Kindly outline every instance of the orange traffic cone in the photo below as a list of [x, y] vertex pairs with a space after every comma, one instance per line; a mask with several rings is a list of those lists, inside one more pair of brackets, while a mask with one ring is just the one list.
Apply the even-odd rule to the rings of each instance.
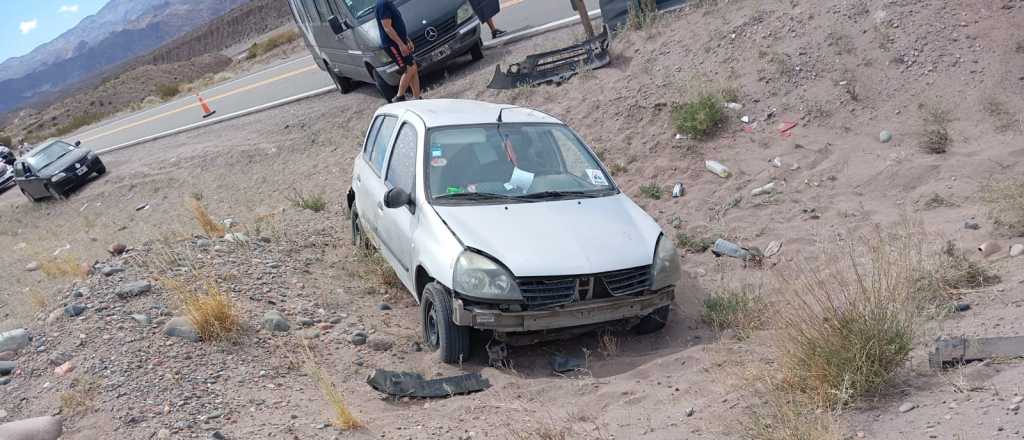
[[203, 112], [203, 119], [207, 118], [215, 114], [217, 111], [211, 109], [207, 102], [197, 93], [196, 96]]

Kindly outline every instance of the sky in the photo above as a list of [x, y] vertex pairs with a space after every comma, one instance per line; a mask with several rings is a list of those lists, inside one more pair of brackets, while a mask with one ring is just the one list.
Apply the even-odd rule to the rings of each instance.
[[14, 56], [25, 55], [36, 47], [53, 39], [73, 27], [84, 18], [98, 11], [109, 0], [0, 0], [0, 62]]

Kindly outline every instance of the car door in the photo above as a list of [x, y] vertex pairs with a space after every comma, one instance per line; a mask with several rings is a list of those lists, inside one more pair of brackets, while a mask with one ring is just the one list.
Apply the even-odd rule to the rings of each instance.
[[[412, 247], [412, 234], [416, 227], [417, 218], [415, 214], [418, 207], [414, 204], [393, 209], [383, 208], [383, 197], [376, 200], [382, 210], [379, 222], [380, 238], [389, 257], [403, 270], [398, 273], [406, 283], [407, 287], [411, 285]], [[397, 132], [389, 159], [385, 181], [388, 189], [401, 187], [416, 201], [416, 168], [419, 146], [422, 141], [417, 129], [410, 121], [403, 121]]]
[[26, 193], [34, 198], [41, 198], [49, 195], [44, 184], [46, 179], [39, 177], [35, 171], [25, 162], [19, 162], [15, 165], [21, 168], [17, 173], [22, 177], [16, 177], [19, 187]]
[[353, 186], [356, 196], [355, 204], [364, 229], [378, 248], [382, 246], [378, 239], [379, 233], [378, 222], [382, 210], [376, 203], [382, 200], [386, 189], [383, 170], [393, 139], [398, 116], [390, 114], [379, 114], [372, 123], [361, 155], [356, 161]]

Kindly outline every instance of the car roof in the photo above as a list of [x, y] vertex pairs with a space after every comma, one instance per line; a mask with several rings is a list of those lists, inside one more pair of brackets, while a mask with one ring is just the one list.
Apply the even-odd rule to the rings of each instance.
[[496, 122], [500, 111], [502, 116], [502, 122], [509, 123], [553, 123], [562, 124], [562, 122], [550, 115], [533, 109], [511, 105], [490, 103], [472, 100], [446, 99], [425, 99], [406, 101], [382, 106], [377, 112], [400, 114], [405, 111], [413, 112], [420, 117], [428, 128], [456, 125], [490, 124]]

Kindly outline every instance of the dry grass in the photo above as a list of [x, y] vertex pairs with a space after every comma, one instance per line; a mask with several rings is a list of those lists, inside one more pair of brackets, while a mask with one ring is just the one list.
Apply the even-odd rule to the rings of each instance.
[[178, 305], [194, 326], [203, 341], [235, 341], [239, 336], [242, 329], [242, 323], [230, 296], [222, 290], [213, 282], [209, 280], [202, 282], [202, 288], [196, 289], [184, 282], [170, 278], [164, 278], [159, 281], [161, 286], [171, 292]]
[[187, 203], [189, 208], [198, 224], [207, 236], [214, 239], [224, 237], [225, 233], [224, 227], [210, 216], [206, 209], [198, 199], [194, 198], [190, 198]]
[[947, 241], [941, 252], [935, 253], [927, 260], [930, 271], [920, 278], [916, 291], [924, 301], [944, 302], [954, 299], [964, 293], [1001, 283], [1000, 277], [992, 273], [983, 265], [971, 260], [963, 250], [956, 247], [952, 241]]
[[328, 203], [322, 193], [307, 194], [297, 189], [293, 189], [292, 194], [286, 198], [291, 204], [297, 208], [304, 209], [319, 213], [326, 209]]
[[336, 427], [342, 430], [358, 429], [364, 426], [362, 422], [354, 416], [348, 407], [342, 394], [320, 366], [306, 342], [303, 340], [303, 362], [304, 368], [307, 373], [313, 380], [331, 407], [330, 422]]
[[754, 415], [751, 421], [746, 424], [746, 432], [749, 439], [754, 440], [839, 440], [844, 438], [834, 416], [826, 411], [818, 411], [794, 398], [779, 391], [772, 391], [763, 405]]
[[739, 339], [745, 339], [753, 332], [765, 326], [767, 318], [764, 312], [767, 305], [761, 292], [761, 284], [746, 284], [736, 287], [729, 287], [718, 290], [705, 300], [701, 317], [704, 322], [710, 325], [718, 332], [730, 329], [735, 331]]
[[598, 351], [607, 358], [612, 357], [618, 354], [620, 349], [620, 342], [617, 336], [610, 331], [602, 331], [598, 338]]
[[924, 126], [923, 140], [920, 146], [921, 150], [930, 154], [942, 154], [947, 152], [952, 141], [948, 126], [952, 119], [948, 110], [936, 105], [924, 106], [923, 122]]
[[34, 314], [47, 310], [49, 306], [49, 297], [40, 290], [33, 288], [29, 288], [27, 292], [28, 303], [31, 308], [31, 313]]
[[70, 389], [60, 395], [60, 410], [61, 414], [74, 416], [86, 414], [90, 412], [95, 408], [96, 400], [99, 394], [100, 382], [96, 378], [85, 376], [78, 376], [72, 381]]
[[628, 8], [628, 16], [627, 27], [631, 30], [642, 30], [647, 28], [656, 23], [657, 17], [657, 11], [656, 0], [640, 0], [637, 2], [629, 1]]
[[924, 264], [920, 235], [909, 227], [885, 236], [880, 233], [861, 239], [859, 248], [852, 245], [844, 252], [825, 255], [820, 264], [795, 263], [791, 271], [780, 272], [776, 288], [783, 303], [776, 310], [779, 331], [773, 334], [780, 353], [783, 381], [788, 390], [809, 399], [814, 407], [830, 409], [842, 408], [861, 396], [879, 391], [909, 357], [915, 329], [915, 293]]
[[72, 255], [65, 254], [57, 256], [39, 258], [38, 261], [40, 265], [40, 271], [50, 278], [61, 279], [82, 279], [88, 276], [88, 272], [84, 269], [80, 260]]
[[365, 281], [384, 289], [401, 289], [405, 287], [394, 270], [382, 254], [375, 249], [361, 249], [357, 251], [358, 258], [364, 267], [361, 276]]
[[294, 30], [289, 30], [271, 36], [264, 40], [253, 44], [250, 46], [247, 52], [247, 59], [255, 59], [268, 53], [279, 47], [287, 44], [299, 38], [298, 32]]
[[718, 95], [706, 93], [701, 95], [694, 101], [674, 106], [671, 113], [673, 124], [677, 132], [688, 135], [692, 139], [705, 139], [716, 131], [724, 117], [722, 102]]
[[1024, 236], [1024, 179], [1007, 179], [1004, 181], [987, 185], [982, 190], [981, 199], [988, 209], [988, 214], [995, 224], [1014, 236]]

